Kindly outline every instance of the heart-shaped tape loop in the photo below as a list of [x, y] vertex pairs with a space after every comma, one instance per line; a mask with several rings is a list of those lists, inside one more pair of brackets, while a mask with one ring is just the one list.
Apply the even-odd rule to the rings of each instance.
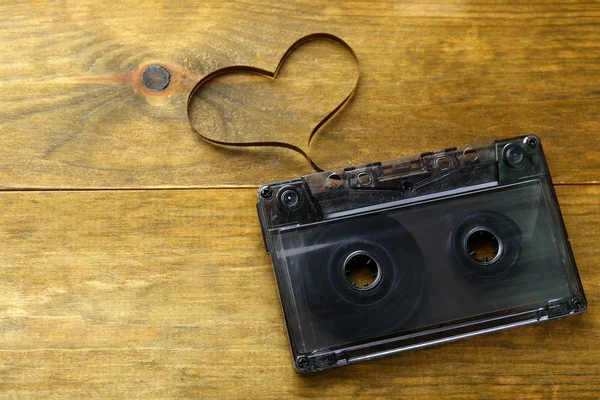
[[192, 108], [191, 106], [193, 97], [202, 89], [205, 84], [218, 76], [234, 72], [243, 72], [263, 76], [268, 78], [275, 79], [279, 71], [286, 60], [292, 52], [302, 45], [310, 41], [317, 40], [329, 40], [343, 47], [351, 55], [355, 62], [357, 75], [356, 81], [352, 89], [344, 99], [332, 110], [323, 118], [317, 124], [312, 130], [308, 139], [307, 147], [309, 146], [314, 136], [321, 128], [325, 124], [349, 102], [358, 87], [360, 73], [359, 69], [358, 58], [353, 49], [342, 39], [332, 34], [326, 33], [313, 33], [300, 38], [289, 47], [281, 58], [275, 70], [269, 71], [251, 66], [239, 65], [226, 67], [212, 72], [202, 78], [193, 88], [188, 98], [187, 105], [187, 113], [188, 119], [193, 130], [204, 140], [210, 143], [217, 145], [236, 147], [278, 147], [292, 150], [303, 156], [317, 172], [324, 171], [316, 165], [307, 152], [299, 147], [289, 143], [273, 141], [233, 142], [213, 139], [197, 130], [192, 122]]

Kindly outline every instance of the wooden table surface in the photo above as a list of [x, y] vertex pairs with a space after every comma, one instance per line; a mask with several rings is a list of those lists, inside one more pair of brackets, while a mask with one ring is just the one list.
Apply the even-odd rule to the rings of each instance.
[[[105, 1], [1, 2], [0, 51], [0, 239], [0, 398], [220, 398], [337, 398], [576, 399], [600, 397], [600, 3], [596, 1], [319, 1], [107, 2]], [[340, 167], [473, 142], [533, 133], [542, 139], [590, 307], [582, 316], [525, 327], [300, 377], [294, 374], [270, 260], [264, 249], [254, 208], [258, 184], [294, 177], [311, 171], [303, 157], [284, 149], [223, 149], [202, 141], [190, 128], [186, 114], [186, 99], [196, 80], [221, 67], [242, 64], [272, 70], [292, 41], [315, 31], [339, 35], [355, 49], [361, 68], [359, 86], [352, 102], [316, 136], [309, 153], [324, 168]], [[195, 127], [208, 136], [229, 140], [286, 140], [303, 147], [314, 124], [343, 98], [356, 80], [353, 60], [344, 49], [320, 40], [299, 48], [284, 65], [276, 81], [236, 73], [211, 83], [193, 110]], [[142, 85], [141, 73], [149, 64], [163, 65], [171, 74], [168, 88], [153, 93]]]

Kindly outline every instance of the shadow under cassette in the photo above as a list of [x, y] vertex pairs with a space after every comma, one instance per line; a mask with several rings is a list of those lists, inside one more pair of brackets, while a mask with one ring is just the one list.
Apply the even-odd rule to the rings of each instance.
[[587, 306], [539, 139], [533, 135], [429, 152], [393, 160], [309, 175], [293, 180], [263, 186], [259, 191], [257, 206], [266, 247], [272, 258], [296, 368], [300, 372], [315, 371], [501, 329], [581, 313]]

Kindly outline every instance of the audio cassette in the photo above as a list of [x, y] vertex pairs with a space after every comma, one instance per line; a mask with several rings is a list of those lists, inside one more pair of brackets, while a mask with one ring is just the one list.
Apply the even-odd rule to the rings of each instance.
[[503, 329], [580, 313], [587, 307], [585, 298], [540, 141], [535, 135], [520, 137], [423, 153], [419, 155], [308, 175], [304, 177], [263, 186], [259, 190], [257, 207], [266, 248], [272, 259], [296, 371], [310, 372]]

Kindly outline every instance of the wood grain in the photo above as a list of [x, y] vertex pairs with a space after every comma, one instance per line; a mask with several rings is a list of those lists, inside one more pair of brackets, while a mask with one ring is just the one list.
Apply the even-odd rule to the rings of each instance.
[[[188, 125], [184, 106], [193, 81], [220, 67], [241, 64], [273, 69], [288, 46], [306, 33], [324, 31], [339, 35], [355, 49], [361, 64], [360, 87], [352, 103], [319, 134], [310, 151], [318, 163], [328, 169], [488, 139], [535, 133], [544, 140], [556, 183], [598, 183], [600, 151], [599, 87], [600, 69], [600, 5], [596, 2], [562, 1], [529, 3], [502, 1], [489, 3], [400, 1], [366, 2], [317, 1], [169, 2], [84, 1], [3, 3], [0, 7], [5, 23], [0, 32], [0, 130], [4, 144], [0, 149], [0, 185], [7, 187], [184, 187], [256, 184], [298, 176], [311, 170], [301, 157], [285, 150], [231, 150], [216, 148], [199, 140]], [[296, 80], [297, 96], [286, 97], [288, 86], [256, 81], [256, 96], [245, 97], [243, 90], [229, 100], [237, 105], [228, 111], [237, 126], [246, 128], [241, 134], [307, 136], [319, 107], [337, 100], [335, 89], [310, 90], [313, 80]], [[159, 95], [140, 90], [139, 69], [155, 60], [172, 70], [174, 86]], [[310, 71], [318, 59], [330, 74], [339, 64], [334, 55], [305, 51], [292, 62], [291, 71]], [[218, 119], [203, 125], [208, 135], [224, 134], [214, 127], [225, 122]], [[270, 102], [274, 87], [284, 101], [279, 107]], [[326, 74], [324, 78], [336, 87], [339, 81]], [[297, 112], [289, 113], [289, 103], [297, 105]], [[235, 166], [235, 175], [226, 166]]]
[[[541, 2], [504, 1], [332, 1], [300, 0], [137, 2], [125, 1], [0, 2], [0, 205], [0, 398], [117, 398], [257, 398], [568, 399], [599, 398], [600, 377], [600, 263], [600, 2], [572, 0]], [[185, 101], [195, 82], [220, 67], [242, 64], [272, 70], [290, 44], [303, 35], [325, 31], [342, 37], [356, 51], [361, 67], [359, 86], [352, 102], [316, 136], [309, 150], [318, 165], [331, 168], [419, 153], [426, 150], [529, 133], [541, 136], [590, 307], [582, 316], [512, 330], [301, 377], [293, 371], [270, 260], [265, 254], [254, 208], [256, 185], [312, 172], [303, 158], [284, 149], [219, 149], [200, 140], [187, 123]], [[330, 43], [314, 42], [295, 51], [274, 82], [241, 74], [222, 77], [195, 101], [195, 126], [211, 137], [251, 139], [283, 138], [303, 146], [313, 125], [345, 95], [354, 82], [354, 64], [346, 52]], [[171, 72], [171, 83], [165, 91], [151, 92], [141, 85], [141, 72], [150, 64], [160, 64]]]
[[301, 377], [293, 371], [270, 260], [264, 250], [254, 210], [255, 189], [58, 192], [3, 192], [0, 197], [3, 210], [0, 220], [2, 266], [0, 270], [0, 391], [4, 397], [51, 398], [294, 398], [348, 397], [369, 399], [408, 398], [512, 399], [518, 392], [520, 398], [597, 398], [600, 354], [600, 312], [595, 305], [600, 301], [600, 271], [597, 267], [600, 216], [597, 186], [560, 187], [558, 193], [590, 306], [582, 316], [512, 330]]

